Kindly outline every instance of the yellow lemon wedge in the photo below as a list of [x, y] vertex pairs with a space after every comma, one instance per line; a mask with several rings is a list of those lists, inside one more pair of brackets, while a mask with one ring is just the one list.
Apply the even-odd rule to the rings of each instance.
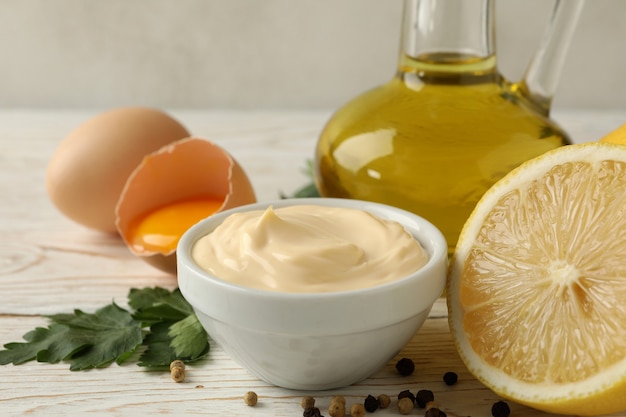
[[512, 171], [488, 190], [464, 225], [450, 265], [447, 293], [450, 328], [459, 353], [471, 373], [494, 392], [507, 399], [547, 412], [580, 415], [597, 415], [626, 410], [626, 252], [626, 146], [596, 142], [562, 147], [527, 162]]
[[626, 124], [624, 124], [610, 132], [605, 136], [600, 139], [600, 142], [611, 143], [626, 145]]

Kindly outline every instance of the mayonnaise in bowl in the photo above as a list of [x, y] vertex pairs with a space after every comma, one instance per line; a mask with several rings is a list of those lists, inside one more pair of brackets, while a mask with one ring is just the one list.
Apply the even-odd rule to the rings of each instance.
[[398, 222], [381, 218], [361, 209], [313, 205], [296, 205], [284, 207], [240, 212], [230, 215], [213, 231], [200, 238], [192, 248], [191, 256], [198, 266], [217, 277], [241, 286], [265, 290], [284, 292], [309, 293], [346, 291], [374, 287], [402, 278], [416, 271], [427, 263], [428, 255], [418, 241]]
[[177, 248], [177, 274], [180, 291], [192, 306], [197, 317], [211, 338], [232, 358], [262, 380], [289, 389], [316, 390], [338, 388], [361, 381], [383, 367], [413, 338], [444, 288], [447, 268], [447, 244], [441, 232], [423, 217], [392, 206], [350, 199], [312, 198], [308, 199], [283, 199], [242, 206], [209, 216], [190, 228], [182, 237]]

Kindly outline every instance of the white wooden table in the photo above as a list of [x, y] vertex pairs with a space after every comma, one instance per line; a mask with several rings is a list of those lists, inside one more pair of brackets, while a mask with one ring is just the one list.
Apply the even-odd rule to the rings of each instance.
[[[323, 392], [299, 392], [273, 387], [254, 378], [230, 359], [213, 343], [207, 359], [189, 366], [185, 383], [175, 384], [166, 373], [149, 372], [133, 363], [90, 371], [70, 372], [67, 364], [26, 363], [18, 366], [0, 366], [0, 416], [63, 416], [84, 414], [110, 416], [169, 415], [270, 416], [301, 416], [300, 399], [305, 393], [315, 396], [324, 415], [331, 395], [344, 394], [349, 402], [362, 402], [365, 396], [385, 393], [393, 397], [402, 390], [430, 389], [449, 416], [490, 416], [490, 406], [498, 398], [469, 375], [458, 358], [449, 336], [444, 301], [440, 299], [422, 329], [399, 355], [413, 358], [417, 369], [411, 377], [400, 377], [394, 370], [394, 360], [367, 381], [342, 389]], [[90, 313], [113, 300], [124, 306], [129, 288], [157, 286], [175, 289], [176, 280], [133, 257], [119, 239], [86, 229], [64, 218], [49, 202], [44, 185], [45, 165], [60, 140], [79, 124], [97, 112], [2, 110], [0, 117], [0, 344], [22, 340], [23, 333], [48, 323], [41, 315], [73, 311], [76, 307]], [[194, 134], [211, 139], [225, 148], [240, 162], [251, 178], [259, 200], [276, 199], [280, 192], [291, 193], [308, 181], [302, 172], [306, 160], [312, 157], [317, 136], [330, 112], [261, 112], [172, 111]], [[556, 111], [555, 116], [577, 142], [595, 140], [626, 121], [626, 109], [620, 111]], [[448, 369], [459, 373], [459, 384], [448, 388], [440, 379]], [[512, 404], [513, 416], [538, 417], [546, 414]], [[259, 404], [253, 408], [245, 406], [241, 397], [250, 389], [259, 394]], [[399, 415], [393, 404], [389, 409], [376, 411], [377, 416]], [[423, 410], [414, 410], [412, 415], [423, 415]]]

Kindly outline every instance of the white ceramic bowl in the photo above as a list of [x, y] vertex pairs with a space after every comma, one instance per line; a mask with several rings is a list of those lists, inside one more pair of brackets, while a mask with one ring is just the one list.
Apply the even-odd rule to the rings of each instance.
[[[210, 336], [227, 354], [250, 372], [268, 383], [291, 389], [319, 390], [343, 387], [363, 380], [381, 368], [396, 355], [415, 334], [425, 320], [434, 302], [441, 294], [445, 284], [447, 264], [447, 244], [440, 231], [421, 217], [400, 209], [375, 203], [346, 199], [314, 198], [310, 199], [288, 199], [242, 206], [210, 216], [189, 229], [180, 240], [177, 250], [178, 281], [181, 292], [193, 307], [200, 321]], [[275, 208], [300, 204], [310, 204], [356, 208], [368, 211], [379, 217], [398, 221], [420, 242], [430, 256], [427, 264], [415, 273], [394, 282], [372, 288], [332, 293], [285, 293], [253, 289], [236, 285], [215, 277], [198, 267], [190, 256], [192, 246], [199, 238], [215, 229], [226, 217], [235, 212], [264, 209], [271, 205]]]

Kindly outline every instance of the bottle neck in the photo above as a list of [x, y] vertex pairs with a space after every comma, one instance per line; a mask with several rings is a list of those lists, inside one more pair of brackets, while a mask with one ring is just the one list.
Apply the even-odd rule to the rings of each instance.
[[405, 0], [399, 68], [399, 73], [421, 73], [425, 76], [437, 74], [471, 74], [475, 76], [491, 76], [496, 74], [496, 61], [494, 51], [494, 8], [492, 0]]

